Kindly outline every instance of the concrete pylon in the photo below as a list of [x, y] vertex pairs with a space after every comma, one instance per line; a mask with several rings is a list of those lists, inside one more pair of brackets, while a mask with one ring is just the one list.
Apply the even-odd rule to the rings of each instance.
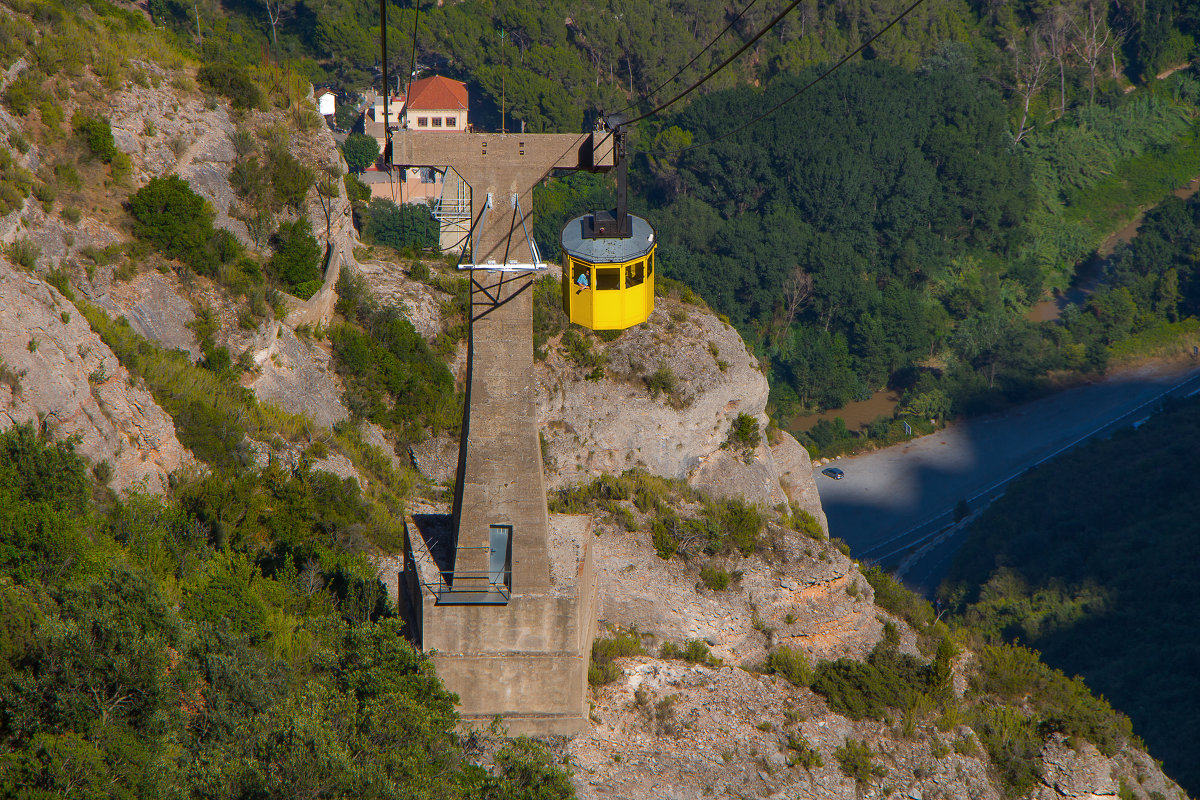
[[463, 719], [484, 721], [502, 715], [513, 732], [560, 733], [577, 731], [586, 723], [586, 663], [595, 624], [595, 587], [591, 569], [590, 520], [559, 519], [556, 524], [548, 514], [538, 432], [532, 334], [532, 308], [536, 258], [529, 245], [533, 187], [555, 169], [605, 170], [612, 167], [611, 134], [490, 134], [476, 133], [412, 134], [402, 129], [393, 138], [393, 162], [396, 167], [444, 166], [453, 168], [471, 188], [471, 298], [467, 389], [450, 536], [440, 543], [432, 525], [410, 521], [402, 602], [423, 648], [436, 651], [435, 662], [448, 687], [460, 695]]

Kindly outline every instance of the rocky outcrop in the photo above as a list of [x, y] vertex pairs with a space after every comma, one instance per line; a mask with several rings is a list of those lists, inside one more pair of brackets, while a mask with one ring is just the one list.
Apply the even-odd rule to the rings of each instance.
[[[807, 689], [797, 689], [778, 677], [757, 675], [729, 667], [715, 668], [642, 657], [628, 660], [621, 679], [594, 692], [592, 728], [566, 745], [580, 799], [640, 800], [649, 797], [679, 800], [710, 797], [801, 798], [805, 800], [870, 797], [1001, 799], [982, 757], [954, 752], [953, 743], [973, 736], [966, 727], [944, 733], [924, 724], [914, 737], [900, 737], [885, 723], [868, 720], [855, 722], [830, 712], [822, 700]], [[833, 753], [849, 739], [866, 743], [880, 772], [862, 785], [842, 771]], [[802, 746], [819, 753], [819, 759], [799, 761]]]
[[172, 419], [156, 404], [149, 392], [137, 385], [72, 304], [56, 290], [32, 274], [17, 269], [4, 259], [0, 261], [0, 364], [0, 428], [25, 423], [41, 426], [55, 439], [77, 438], [77, 451], [95, 466], [98, 478], [107, 475], [110, 488], [122, 493], [137, 490], [163, 494], [170, 473], [193, 462], [192, 456], [178, 441]]
[[140, 273], [131, 281], [107, 281], [104, 293], [94, 298], [96, 303], [114, 318], [125, 316], [134, 331], [169, 350], [184, 350], [194, 362], [202, 357], [201, 349], [191, 326], [196, 317], [192, 305], [183, 295], [176, 278], [154, 271]]
[[[771, 524], [766, 537], [771, 558], [733, 556], [694, 563], [676, 557], [665, 562], [656, 555], [646, 531], [628, 532], [600, 523], [593, 546], [599, 592], [600, 624], [617, 629], [638, 629], [656, 649], [664, 640], [679, 643], [689, 639], [702, 639], [716, 655], [731, 664], [752, 665], [764, 663], [769, 649], [781, 645], [799, 649], [815, 659], [864, 658], [880, 638], [885, 616], [874, 606], [872, 589], [852, 562], [829, 543], [811, 539]], [[726, 591], [707, 589], [698, 577], [701, 563], [710, 563], [738, 576]]]
[[342, 401], [342, 387], [330, 364], [330, 353], [316, 344], [300, 339], [291, 328], [276, 322], [266, 327], [253, 353], [260, 374], [250, 385], [259, 399], [270, 402], [291, 413], [306, 414], [320, 427], [328, 428], [348, 417], [349, 412]]
[[357, 270], [367, 283], [376, 300], [384, 305], [402, 308], [407, 318], [424, 338], [431, 340], [443, 329], [442, 305], [450, 299], [448, 295], [428, 285], [409, 278], [407, 272], [396, 264], [370, 258], [358, 265]]
[[[592, 366], [573, 363], [557, 342], [552, 343], [539, 375], [539, 412], [543, 420], [548, 484], [553, 487], [578, 482], [599, 473], [618, 473], [636, 466], [667, 477], [688, 478], [725, 443], [731, 424], [740, 412], [761, 416], [767, 400], [767, 382], [736, 331], [706, 310], [662, 298], [647, 323], [628, 330], [606, 345], [589, 336], [590, 346], [604, 358], [603, 377], [597, 380]], [[652, 394], [649, 382], [657, 373], [659, 388]]]
[[[830, 711], [823, 699], [808, 689], [794, 687], [781, 678], [727, 667], [709, 667], [642, 656], [625, 660], [620, 679], [593, 691], [590, 729], [560, 746], [571, 765], [580, 800], [639, 800], [650, 797], [689, 800], [711, 797], [754, 797], [795, 800], [899, 797], [911, 800], [1000, 800], [1008, 796], [973, 730], [963, 724], [944, 730], [928, 718], [914, 720], [906, 731], [904, 721], [851, 720]], [[1111, 758], [1102, 755], [1089, 742], [1052, 736], [1041, 755], [1042, 780], [1024, 797], [1030, 800], [1094, 800], [1187, 798], [1146, 753], [1127, 747]], [[869, 754], [871, 771], [861, 783], [841, 769], [836, 753], [849, 739], [863, 744]]]

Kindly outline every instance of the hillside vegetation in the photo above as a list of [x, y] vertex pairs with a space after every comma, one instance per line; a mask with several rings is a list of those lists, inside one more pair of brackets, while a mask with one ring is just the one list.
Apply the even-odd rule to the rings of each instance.
[[366, 798], [520, 798], [573, 796], [565, 775], [528, 740], [515, 740], [497, 753], [495, 775], [475, 766], [455, 732], [455, 696], [444, 691], [425, 657], [413, 651], [390, 612], [372, 566], [345, 546], [369, 516], [355, 483], [302, 467], [289, 473], [276, 467], [227, 479], [217, 474], [182, 487], [171, 502], [140, 496], [94, 502], [86, 466], [68, 444], [44, 442], [27, 426], [0, 435], [0, 654], [0, 790], [13, 797], [247, 797], [354, 796]]
[[1082, 674], [1092, 687], [1128, 713], [1137, 732], [1180, 783], [1194, 793], [1200, 789], [1200, 733], [1193, 682], [1200, 651], [1191, 621], [1200, 613], [1194, 588], [1200, 577], [1200, 476], [1192, 467], [1200, 434], [1200, 402], [1193, 399], [1174, 404], [1135, 430], [1123, 430], [1108, 440], [1089, 443], [1023, 476], [970, 528], [969, 539], [941, 591], [965, 622], [990, 642], [1018, 640], [1041, 651], [1046, 662], [1071, 674]]

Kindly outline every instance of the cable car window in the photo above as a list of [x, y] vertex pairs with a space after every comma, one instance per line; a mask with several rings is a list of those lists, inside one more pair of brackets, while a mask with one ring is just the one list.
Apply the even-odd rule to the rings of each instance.
[[596, 271], [596, 288], [599, 290], [620, 290], [620, 268], [598, 268]]
[[649, 255], [647, 261], [648, 266], [647, 275], [652, 277], [654, 273], [654, 252], [652, 251]]
[[626, 265], [625, 285], [627, 288], [636, 286], [642, 284], [644, 280], [644, 276], [645, 262], [640, 260], [639, 261]]
[[[590, 269], [588, 265], [572, 259], [572, 269], [571, 278], [574, 285], [580, 288], [586, 288], [590, 282]], [[584, 282], [579, 282], [582, 277]]]

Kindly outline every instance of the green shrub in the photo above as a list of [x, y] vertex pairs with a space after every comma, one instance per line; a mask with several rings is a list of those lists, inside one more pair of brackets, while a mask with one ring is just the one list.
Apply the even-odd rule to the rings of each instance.
[[934, 689], [935, 671], [912, 656], [900, 653], [885, 642], [881, 642], [872, 652], [865, 663], [846, 658], [821, 662], [817, 665], [811, 685], [813, 691], [823, 696], [833, 711], [853, 719], [881, 718], [887, 708], [908, 708], [923, 694]]
[[4, 251], [8, 258], [18, 265], [27, 269], [33, 269], [41, 255], [40, 247], [27, 239], [19, 239], [4, 246]]
[[718, 666], [721, 662], [713, 656], [709, 647], [704, 641], [697, 639], [688, 639], [682, 648], [670, 641], [665, 641], [660, 649], [660, 658], [667, 659], [677, 659], [708, 666]]
[[673, 395], [678, 387], [678, 381], [672, 369], [664, 364], [660, 364], [656, 371], [646, 378], [646, 386], [652, 396], [656, 397], [660, 394]]
[[726, 441], [726, 446], [736, 448], [751, 450], [757, 448], [761, 441], [761, 430], [757, 419], [752, 415], [742, 412], [737, 415], [731, 426]]
[[386, 246], [398, 251], [416, 249], [435, 249], [439, 246], [440, 226], [428, 207], [422, 204], [407, 203], [400, 205], [386, 199], [378, 198], [372, 200], [363, 212], [362, 233], [365, 240], [371, 243]]
[[316, 281], [316, 287], [309, 292], [308, 297], [320, 287], [322, 250], [312, 232], [311, 224], [305, 216], [294, 222], [282, 222], [272, 238], [274, 253], [268, 263], [268, 271], [287, 288], [289, 292], [296, 293], [306, 284]]
[[716, 553], [724, 552], [734, 548], [744, 556], [749, 556], [756, 550], [761, 532], [765, 524], [765, 516], [757, 507], [738, 498], [732, 498], [719, 501], [705, 507], [704, 514], [711, 524], [708, 551]]
[[20, 116], [27, 115], [32, 107], [42, 102], [45, 93], [42, 88], [43, 76], [30, 69], [14, 78], [5, 89], [3, 96], [4, 103], [13, 114]]
[[847, 738], [843, 746], [835, 750], [835, 758], [838, 763], [840, 771], [845, 775], [852, 778], [860, 785], [868, 785], [873, 778], [886, 776], [886, 770], [874, 763], [872, 752], [865, 742], [853, 739]]
[[244, 68], [232, 62], [226, 61], [221, 63], [206, 63], [200, 67], [197, 73], [197, 80], [202, 86], [211, 91], [224, 96], [230, 100], [232, 106], [237, 109], [247, 109], [260, 107], [264, 101], [263, 93]]
[[44, 183], [38, 182], [33, 184], [32, 189], [33, 196], [49, 208], [57, 196], [56, 190], [51, 185]]
[[790, 514], [786, 520], [787, 524], [794, 530], [818, 541], [824, 540], [826, 535], [819, 522], [812, 514], [793, 502], [790, 506]]
[[545, 746], [522, 735], [506, 743], [496, 754], [494, 762], [498, 775], [507, 785], [497, 791], [494, 796], [526, 800], [568, 800], [576, 795], [568, 772], [556, 764], [551, 754]]
[[813, 671], [806, 654], [802, 651], [785, 647], [781, 647], [769, 653], [765, 666], [766, 671], [780, 676], [797, 686], [809, 686], [813, 680]]
[[106, 117], [88, 115], [81, 112], [77, 112], [72, 118], [72, 127], [75, 133], [82, 138], [92, 156], [107, 164], [112, 162], [118, 151], [116, 147], [109, 121]]
[[639, 655], [645, 653], [638, 630], [635, 628], [628, 631], [615, 633], [612, 637], [595, 639], [592, 647], [588, 675], [590, 684], [594, 686], [610, 683], [619, 677], [620, 669], [613, 663], [614, 659]]
[[335, 368], [345, 383], [347, 404], [353, 413], [389, 428], [404, 442], [420, 441], [428, 428], [435, 432], [457, 430], [461, 422], [461, 397], [455, 392], [453, 379], [448, 369], [436, 356], [408, 320], [394, 307], [382, 308], [367, 300], [356, 311], [366, 330], [347, 323], [332, 328], [330, 332]]
[[589, 371], [588, 379], [597, 379], [592, 376], [603, 377], [603, 369], [608, 360], [607, 355], [602, 351], [594, 349], [591, 337], [582, 333], [575, 327], [570, 327], [562, 336], [560, 352], [573, 364], [577, 367]]
[[364, 182], [355, 175], [351, 174], [346, 174], [343, 180], [350, 203], [355, 204], [362, 202], [369, 202], [371, 198], [371, 189]]
[[715, 567], [710, 564], [705, 564], [700, 571], [700, 577], [702, 582], [710, 589], [716, 591], [723, 591], [728, 589], [731, 579], [730, 573], [722, 567]]
[[1115, 711], [1103, 698], [1094, 696], [1080, 677], [1071, 678], [1041, 662], [1038, 651], [1015, 645], [987, 645], [979, 653], [980, 668], [972, 680], [972, 687], [978, 692], [995, 695], [1010, 701], [1028, 700], [1038, 712], [1038, 730], [1044, 733], [1056, 732], [1087, 739], [1107, 756], [1113, 755], [1127, 742], [1133, 739], [1132, 726], [1128, 717]]
[[184, 180], [175, 175], [153, 178], [128, 200], [128, 209], [134, 218], [133, 235], [152, 243], [166, 256], [180, 260], [199, 274], [211, 277], [215, 275], [219, 264], [212, 242], [216, 232], [213, 227], [214, 213], [210, 205], [192, 190]]
[[789, 759], [789, 764], [809, 770], [823, 766], [824, 762], [820, 752], [813, 748], [809, 742], [801, 735], [789, 733], [787, 739], [787, 749], [793, 753]]
[[75, 297], [74, 293], [70, 286], [70, 277], [62, 267], [56, 267], [48, 272], [45, 276], [44, 280], [55, 287], [67, 300], [74, 301]]
[[274, 192], [275, 198], [282, 205], [301, 210], [306, 197], [315, 180], [314, 172], [302, 164], [289, 152], [284, 144], [274, 144], [267, 151], [266, 172]]
[[1024, 797], [1042, 778], [1040, 754], [1043, 746], [1043, 741], [1037, 730], [1036, 720], [1023, 714], [1019, 709], [1002, 705], [981, 704], [973, 708], [970, 713], [969, 722], [989, 757], [1007, 797], [1011, 798]]
[[664, 560], [668, 560], [678, 552], [679, 546], [679, 540], [663, 520], [655, 519], [651, 525], [652, 543], [657, 555]]
[[923, 631], [934, 622], [935, 614], [930, 603], [922, 597], [911, 591], [892, 576], [876, 565], [863, 570], [863, 574], [874, 590], [876, 604], [893, 614], [904, 619], [917, 631]]
[[357, 174], [369, 167], [379, 158], [380, 152], [377, 140], [372, 136], [356, 133], [351, 133], [340, 146], [350, 173]]

